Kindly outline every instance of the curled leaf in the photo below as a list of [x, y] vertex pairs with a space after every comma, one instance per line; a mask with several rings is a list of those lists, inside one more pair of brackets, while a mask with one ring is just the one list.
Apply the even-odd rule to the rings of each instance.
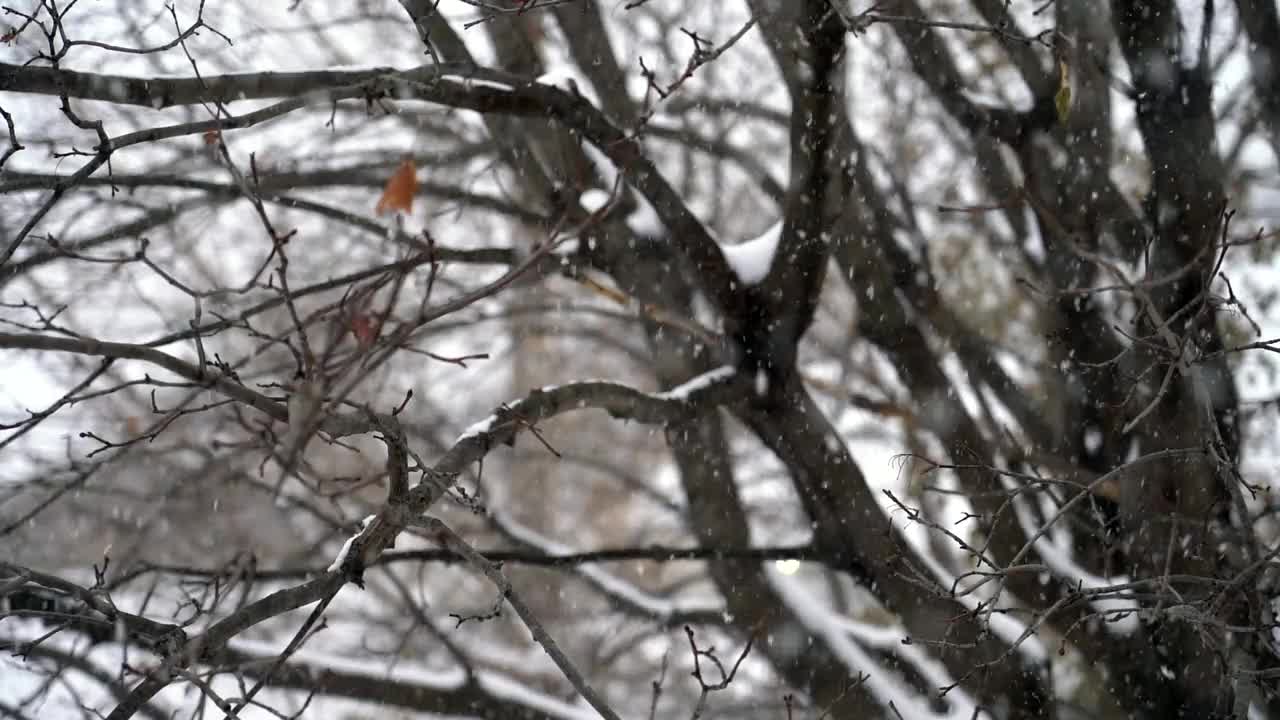
[[388, 181], [376, 205], [376, 211], [378, 215], [399, 211], [408, 214], [412, 212], [413, 199], [418, 187], [415, 165], [411, 157], [406, 157]]
[[1058, 115], [1059, 122], [1065, 124], [1069, 116], [1072, 105], [1071, 78], [1069, 65], [1064, 60], [1059, 60], [1059, 86], [1054, 98], [1055, 107]]

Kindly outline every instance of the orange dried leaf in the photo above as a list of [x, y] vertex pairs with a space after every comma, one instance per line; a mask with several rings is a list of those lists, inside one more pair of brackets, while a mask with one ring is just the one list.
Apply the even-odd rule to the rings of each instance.
[[388, 181], [381, 196], [376, 204], [376, 212], [381, 215], [390, 212], [400, 211], [408, 214], [412, 212], [413, 199], [418, 187], [415, 164], [411, 158], [405, 158]]
[[220, 130], [212, 129], [202, 133], [203, 141], [206, 146], [213, 146], [217, 144], [221, 136]]

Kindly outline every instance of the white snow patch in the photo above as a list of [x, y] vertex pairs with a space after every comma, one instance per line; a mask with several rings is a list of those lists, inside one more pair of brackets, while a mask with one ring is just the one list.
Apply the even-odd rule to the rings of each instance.
[[783, 221], [779, 220], [761, 235], [738, 245], [720, 246], [726, 259], [738, 278], [746, 285], [754, 285], [762, 281], [767, 275], [775, 257], [783, 228]]
[[462, 83], [474, 87], [485, 87], [510, 92], [514, 90], [510, 85], [486, 79], [454, 75], [445, 75], [440, 78], [449, 81]]
[[344, 563], [354, 541], [361, 536], [375, 518], [375, 515], [368, 515], [362, 522], [361, 530], [346, 540], [332, 564], [327, 569], [328, 572], [334, 572], [340, 569]]
[[[574, 570], [601, 592], [656, 618], [667, 618], [677, 614], [722, 612], [723, 608], [718, 602], [709, 598], [705, 601], [684, 602], [656, 596], [594, 565], [580, 565]], [[570, 554], [573, 549], [544, 536], [533, 529], [516, 523], [510, 516], [502, 515], [499, 519], [504, 530], [520, 543], [532, 546], [550, 556]]]
[[[1028, 625], [1008, 614], [1001, 612], [995, 612], [985, 616], [984, 620], [991, 632], [1007, 644], [1020, 643], [1017, 650], [1024, 658], [1037, 663], [1044, 662], [1050, 654], [1039, 635], [1034, 634], [1026, 638], [1021, 638]], [[909, 520], [896, 524], [897, 529], [913, 548], [921, 549], [916, 557], [942, 586], [951, 587], [956, 581], [956, 575], [928, 550], [929, 530], [926, 526]], [[969, 592], [955, 599], [968, 610], [976, 609], [980, 602], [989, 601], [989, 596], [978, 597], [977, 593]], [[889, 514], [892, 520], [897, 519], [899, 510], [886, 498], [881, 508]], [[862, 444], [850, 441], [855, 458], [859, 457]], [[960, 589], [967, 589], [971, 583], [961, 582]]]
[[[356, 658], [353, 653], [336, 650], [323, 650], [302, 646], [291, 655], [291, 662], [316, 670], [325, 669], [347, 674], [398, 681], [426, 688], [441, 690], [452, 690], [461, 687], [466, 682], [466, 674], [460, 666], [449, 670], [429, 669], [402, 662]], [[285, 648], [278, 643], [235, 637], [228, 644], [232, 649], [262, 658], [275, 659]]]
[[593, 144], [588, 142], [582, 144], [583, 151], [587, 158], [592, 164], [599, 176], [601, 183], [604, 187], [613, 187], [617, 185], [619, 172], [612, 160], [603, 152]]
[[464, 430], [464, 432], [455, 440], [455, 444], [459, 443], [476, 436], [489, 432], [497, 418], [492, 414], [487, 417], [473, 424]]
[[1091, 453], [1096, 453], [1102, 448], [1103, 436], [1101, 431], [1096, 428], [1091, 427], [1086, 430], [1084, 437], [1084, 443], [1087, 450]]
[[565, 720], [599, 720], [600, 715], [581, 700], [576, 703], [569, 703], [552, 695], [533, 690], [529, 685], [495, 673], [481, 672], [478, 676], [479, 684], [493, 695], [536, 710], [547, 715]]
[[[1066, 586], [1079, 588], [1085, 591], [1117, 585], [1124, 585], [1131, 581], [1126, 575], [1106, 578], [1095, 575], [1080, 565], [1071, 557], [1069, 548], [1058, 544], [1047, 534], [1036, 539], [1034, 547], [1043, 562]], [[1136, 632], [1139, 626], [1138, 605], [1130, 599], [1104, 598], [1090, 599], [1090, 603], [1099, 613], [1113, 613], [1102, 626], [1109, 632], [1118, 635], [1128, 635]], [[1035, 537], [1037, 531], [1036, 522], [1022, 498], [1015, 496], [1013, 502], [1015, 514], [1024, 532], [1030, 537]]]
[[763, 397], [767, 395], [769, 391], [769, 379], [767, 374], [762, 368], [756, 372], [754, 380], [754, 390], [757, 396]]
[[833, 454], [838, 454], [845, 449], [844, 442], [835, 431], [824, 435], [824, 446], [828, 453]]
[[574, 95], [582, 97], [597, 107], [601, 106], [600, 98], [589, 78], [583, 73], [571, 62], [552, 59], [548, 62], [555, 63], [548, 71], [536, 79], [536, 83], [552, 86]]
[[637, 209], [627, 217], [626, 223], [631, 230], [638, 235], [656, 237], [665, 234], [665, 227], [659, 215], [646, 198], [638, 193], [633, 193], [637, 203]]
[[543, 84], [552, 86], [570, 92], [577, 92], [580, 86], [578, 73], [573, 72], [568, 65], [562, 67], [553, 69], [536, 78], [536, 82]]
[[835, 615], [833, 621], [835, 625], [842, 628], [863, 644], [890, 651], [914, 665], [928, 683], [936, 688], [946, 686], [954, 682], [954, 678], [938, 658], [925, 650], [926, 645], [917, 643], [904, 643], [903, 639], [910, 634], [901, 624], [881, 625], [860, 621], [841, 615]]
[[[898, 628], [878, 628], [854, 621], [831, 610], [808, 588], [793, 576], [785, 576], [772, 567], [766, 570], [769, 581], [785, 605], [792, 610], [807, 631], [822, 642], [846, 665], [867, 675], [866, 687], [885, 706], [892, 702], [906, 718], [942, 718], [972, 720], [976, 711], [974, 700], [963, 689], [957, 688], [947, 695], [948, 707], [944, 713], [935, 713], [918, 692], [912, 688], [896, 673], [884, 667], [869, 654], [850, 635], [859, 636], [857, 640], [881, 647], [891, 647], [894, 653], [910, 661], [936, 684], [950, 684], [940, 682], [947, 674], [938, 663], [920, 663], [922, 656], [908, 657], [910, 645], [901, 643], [904, 632]], [[982, 713], [976, 717], [990, 717]]]
[[807, 84], [812, 84], [815, 76], [814, 66], [802, 58], [796, 65], [797, 74], [801, 82]]
[[699, 375], [680, 385], [665, 392], [655, 393], [654, 397], [663, 400], [687, 400], [690, 395], [713, 385], [731, 378], [737, 371], [733, 366], [724, 366]]
[[583, 209], [590, 213], [594, 213], [607, 206], [612, 199], [612, 194], [601, 189], [593, 188], [585, 191], [580, 195], [579, 202]]

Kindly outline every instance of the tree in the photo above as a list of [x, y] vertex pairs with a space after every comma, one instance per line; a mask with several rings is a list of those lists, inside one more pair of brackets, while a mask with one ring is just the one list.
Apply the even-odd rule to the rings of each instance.
[[0, 291], [6, 398], [0, 545], [0, 711], [17, 718], [80, 716], [366, 717], [371, 711], [428, 717], [1041, 718], [1280, 717], [1273, 595], [1279, 539], [1269, 487], [1275, 409], [1268, 193], [1275, 179], [1280, 21], [1273, 5], [1070, 0], [1039, 4], [732, 2], [541, 0], [243, 3], [31, 3], [6, 10], [0, 105], [10, 141], [0, 161]]

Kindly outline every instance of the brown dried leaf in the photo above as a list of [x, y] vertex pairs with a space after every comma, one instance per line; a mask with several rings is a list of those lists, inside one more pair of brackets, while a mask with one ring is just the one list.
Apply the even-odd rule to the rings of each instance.
[[418, 188], [415, 165], [411, 157], [406, 157], [388, 181], [381, 196], [376, 204], [376, 211], [379, 215], [391, 212], [401, 211], [409, 215], [412, 211], [413, 200]]
[[376, 340], [380, 329], [380, 324], [376, 319], [362, 313], [354, 315], [351, 319], [350, 328], [353, 335], [357, 340], [360, 347], [366, 349], [372, 346]]

